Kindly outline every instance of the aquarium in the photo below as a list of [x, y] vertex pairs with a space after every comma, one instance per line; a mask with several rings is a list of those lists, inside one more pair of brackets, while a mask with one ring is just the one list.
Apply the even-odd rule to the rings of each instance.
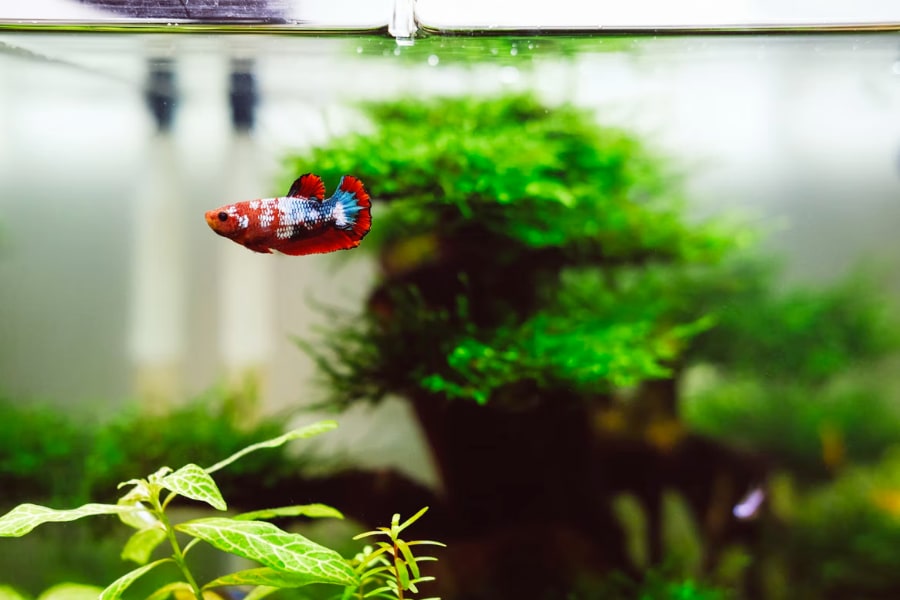
[[[897, 369], [900, 346], [900, 48], [896, 8], [874, 1], [855, 8], [686, 3], [682, 11], [642, 5], [580, 11], [574, 2], [509, 10], [499, 3], [381, 2], [353, 5], [309, 2], [47, 2], [0, 9], [0, 515], [0, 598], [36, 598], [53, 585], [63, 597], [191, 598], [206, 581], [219, 599], [237, 593], [289, 598], [361, 597], [386, 578], [381, 597], [465, 599], [546, 598], [879, 598], [900, 590], [900, 380]], [[371, 197], [371, 223], [343, 250], [292, 255], [271, 231], [263, 244], [216, 236], [216, 221], [241, 200], [300, 197], [308, 211], [339, 195]], [[95, 503], [81, 513], [28, 513], [37, 528], [22, 539], [8, 512], [24, 502], [64, 510]], [[172, 522], [180, 540], [203, 539], [170, 570], [141, 567], [169, 559]], [[353, 536], [385, 526], [384, 571], [363, 549], [379, 539]], [[327, 240], [349, 231], [331, 211]], [[129, 572], [138, 573], [117, 591], [106, 587]], [[265, 551], [251, 551], [253, 535], [266, 538]], [[345, 204], [350, 219], [370, 208]]]

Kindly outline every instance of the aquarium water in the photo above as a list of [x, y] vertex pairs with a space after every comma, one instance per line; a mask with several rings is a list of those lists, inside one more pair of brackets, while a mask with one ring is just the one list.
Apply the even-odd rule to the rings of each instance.
[[[783, 262], [779, 287], [829, 285], [861, 267], [872, 267], [895, 303], [900, 292], [900, 40], [891, 27], [735, 27], [706, 22], [694, 29], [676, 19], [663, 27], [576, 28], [563, 21], [548, 29], [526, 22], [511, 27], [423, 28], [404, 1], [388, 7], [390, 18], [360, 13], [351, 28], [311, 27], [279, 10], [260, 22], [245, 23], [240, 15], [217, 24], [178, 15], [129, 21], [127, 13], [92, 25], [92, 18], [117, 3], [77, 3], [83, 20], [45, 23], [25, 17], [0, 23], [0, 394], [17, 402], [41, 401], [59, 409], [108, 419], [136, 403], [154, 407], [174, 405], [215, 385], [252, 379], [260, 390], [258, 410], [264, 414], [317, 401], [318, 367], [293, 341], [313, 337], [333, 324], [323, 306], [360, 311], [377, 276], [378, 256], [360, 250], [303, 257], [256, 254], [212, 234], [203, 212], [235, 201], [283, 195], [296, 176], [284, 157], [375, 126], [358, 107], [372, 101], [529, 93], [551, 108], [570, 104], [588, 110], [601, 124], [625, 128], [671, 159], [681, 175], [691, 220], [722, 216], [752, 225], [766, 251]], [[438, 480], [427, 457], [410, 457], [409, 444], [422, 448], [405, 407], [388, 403], [381, 423], [391, 422], [391, 436], [367, 434], [371, 417], [356, 415], [354, 448], [360, 461], [400, 462], [424, 482]], [[373, 233], [379, 226], [379, 192], [391, 182], [365, 181], [373, 198]]]

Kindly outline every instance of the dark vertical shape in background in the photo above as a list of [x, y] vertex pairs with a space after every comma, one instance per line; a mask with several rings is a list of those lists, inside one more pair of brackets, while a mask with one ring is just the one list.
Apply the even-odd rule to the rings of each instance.
[[258, 94], [256, 80], [253, 71], [253, 61], [249, 59], [234, 59], [231, 64], [230, 84], [229, 92], [232, 122], [235, 131], [242, 132], [248, 132], [252, 130], [255, 119], [255, 109], [258, 102]]
[[168, 133], [171, 129], [174, 117], [174, 112], [177, 98], [175, 88], [174, 63], [171, 59], [158, 58], [151, 59], [147, 85], [145, 91], [145, 99], [154, 117], [160, 133]]

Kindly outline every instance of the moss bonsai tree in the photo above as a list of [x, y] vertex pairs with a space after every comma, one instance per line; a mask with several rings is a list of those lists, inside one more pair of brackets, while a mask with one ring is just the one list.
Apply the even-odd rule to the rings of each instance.
[[[500, 97], [394, 101], [363, 106], [373, 130], [346, 136], [288, 160], [291, 174], [314, 170], [330, 182], [349, 172], [365, 180], [378, 201], [372, 234], [363, 246], [377, 251], [381, 275], [363, 315], [330, 315], [328, 334], [304, 347], [318, 360], [336, 408], [398, 394], [411, 403], [439, 468], [441, 492], [428, 491], [396, 474], [349, 472], [321, 480], [317, 495], [362, 519], [376, 496], [402, 513], [427, 503], [434, 511], [426, 534], [449, 541], [450, 594], [468, 598], [563, 597], [575, 582], [619, 568], [633, 573], [623, 534], [609, 507], [613, 497], [626, 490], [636, 494], [647, 512], [650, 561], [663, 559], [661, 506], [664, 489], [680, 490], [692, 509], [705, 545], [704, 565], [710, 567], [729, 536], [747, 534], [747, 524], [735, 524], [730, 511], [749, 487], [764, 482], [766, 466], [758, 459], [686, 430], [678, 414], [680, 380], [687, 365], [701, 360], [745, 372], [779, 360], [769, 354], [791, 329], [762, 335], [766, 320], [785, 311], [767, 292], [772, 273], [736, 259], [751, 236], [745, 230], [687, 220], [679, 179], [667, 160], [630, 132], [598, 125], [592, 113], [568, 106], [548, 107], [527, 94]], [[795, 362], [824, 376], [887, 349], [877, 338], [878, 318], [836, 324], [833, 352], [810, 357], [817, 338], [808, 334], [828, 310], [799, 325]], [[368, 502], [354, 513], [352, 494], [368, 488]], [[753, 314], [729, 309], [740, 300]]]

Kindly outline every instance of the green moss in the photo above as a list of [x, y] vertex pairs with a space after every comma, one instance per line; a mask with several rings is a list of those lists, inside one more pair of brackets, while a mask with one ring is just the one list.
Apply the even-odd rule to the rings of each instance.
[[427, 231], [450, 237], [473, 228], [503, 239], [513, 253], [535, 248], [565, 248], [576, 256], [609, 259], [653, 252], [661, 256], [696, 256], [727, 248], [727, 240], [682, 222], [677, 179], [666, 163], [630, 132], [596, 125], [589, 112], [566, 106], [551, 108], [528, 96], [506, 96], [494, 99], [444, 98], [425, 102], [413, 99], [364, 105], [363, 110], [376, 126], [374, 132], [350, 134], [288, 161], [291, 174], [312, 167], [330, 182], [349, 172], [364, 179], [377, 199], [391, 202], [389, 215], [382, 214], [375, 232], [383, 243], [407, 239]]
[[547, 389], [563, 385], [588, 394], [669, 375], [689, 338], [710, 325], [702, 313], [676, 315], [664, 296], [650, 296], [643, 285], [664, 279], [663, 270], [685, 265], [710, 266], [735, 245], [735, 237], [718, 226], [689, 224], [684, 217], [679, 181], [672, 168], [643, 141], [626, 131], [598, 125], [590, 113], [570, 106], [547, 107], [528, 95], [491, 98], [444, 98], [428, 101], [406, 100], [364, 105], [374, 131], [350, 134], [288, 161], [292, 173], [313, 168], [330, 182], [349, 172], [362, 178], [382, 205], [376, 207], [373, 233], [363, 246], [380, 251], [385, 268], [383, 299], [391, 305], [391, 318], [383, 319], [373, 312], [328, 336], [330, 351], [312, 350], [329, 377], [339, 404], [388, 392], [418, 389], [482, 402], [511, 386]]
[[[127, 410], [109, 421], [101, 423], [74, 418], [60, 410], [38, 404], [8, 400], [0, 401], [0, 505], [10, 505], [25, 501], [42, 501], [52, 505], [64, 499], [69, 504], [92, 499], [114, 499], [117, 483], [128, 479], [135, 470], [151, 471], [160, 465], [181, 464], [188, 462], [207, 465], [261, 438], [277, 436], [283, 429], [283, 419], [279, 417], [264, 419], [250, 427], [245, 424], [246, 418], [231, 395], [220, 390], [213, 390], [164, 414], [150, 414], [136, 410]], [[286, 476], [294, 476], [303, 463], [302, 459], [289, 457], [279, 450], [251, 456], [223, 478], [222, 485], [227, 490], [231, 481], [252, 474], [261, 487]]]
[[682, 405], [684, 419], [692, 429], [777, 458], [779, 464], [806, 479], [819, 479], [847, 463], [869, 463], [879, 460], [887, 447], [900, 442], [900, 412], [888, 390], [884, 389], [882, 376], [872, 370], [836, 380], [814, 391], [801, 382], [779, 383], [757, 378], [717, 378], [695, 393], [688, 394]]
[[715, 279], [699, 283], [692, 292], [694, 302], [709, 307], [717, 322], [716, 328], [698, 339], [691, 353], [692, 360], [712, 363], [746, 375], [762, 374], [769, 380], [814, 384], [821, 383], [854, 367], [889, 354], [900, 346], [900, 333], [885, 294], [876, 283], [875, 278], [863, 272], [853, 274], [833, 286], [792, 290], [778, 294], [778, 271], [774, 262], [757, 259], [736, 261], [715, 275]]
[[793, 470], [803, 479], [819, 479], [839, 464], [877, 461], [886, 447], [900, 442], [900, 415], [893, 399], [898, 382], [887, 359], [898, 350], [898, 326], [874, 278], [856, 273], [832, 286], [776, 292], [778, 271], [773, 264], [759, 259], [731, 262], [710, 279], [698, 279], [690, 291], [690, 302], [706, 312], [716, 325], [694, 337], [686, 355], [687, 363], [713, 367], [694, 372], [696, 385], [689, 386], [682, 402], [682, 414], [691, 429], [773, 456], [780, 464]]
[[[277, 436], [283, 432], [284, 421], [279, 418], [264, 419], [250, 426], [246, 426], [246, 412], [241, 408], [245, 403], [241, 402], [231, 393], [215, 389], [187, 403], [160, 414], [151, 414], [134, 410], [126, 411], [98, 427], [91, 450], [85, 460], [90, 498], [115, 496], [117, 483], [128, 479], [127, 474], [135, 472], [151, 472], [160, 465], [192, 463], [207, 466], [258, 440]], [[271, 453], [259, 453], [236, 465], [222, 481], [227, 488], [229, 478], [251, 473], [258, 475], [261, 487], [267, 482], [284, 475], [286, 470], [295, 470], [283, 453], [277, 450]]]
[[776, 552], [780, 551], [789, 569], [792, 595], [796, 592], [798, 597], [822, 597], [886, 598], [895, 595], [897, 587], [897, 574], [900, 569], [900, 555], [896, 550], [900, 542], [900, 504], [897, 491], [900, 487], [900, 456], [895, 451], [877, 465], [849, 470], [833, 483], [801, 496], [793, 507], [792, 514], [787, 517], [790, 527], [783, 536]]
[[0, 486], [0, 502], [12, 504], [14, 500], [34, 496], [38, 491], [40, 497], [56, 500], [64, 499], [73, 492], [73, 483], [80, 481], [84, 470], [83, 460], [89, 450], [91, 440], [90, 429], [47, 405], [18, 402], [7, 398], [0, 398]]

